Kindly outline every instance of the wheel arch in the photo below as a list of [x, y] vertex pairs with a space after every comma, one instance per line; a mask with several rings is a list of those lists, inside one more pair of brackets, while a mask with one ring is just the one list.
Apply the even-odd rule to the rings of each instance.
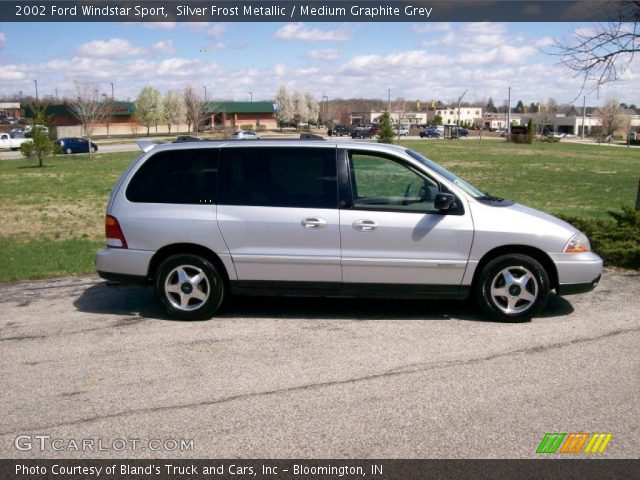
[[530, 256], [539, 262], [544, 268], [549, 278], [550, 285], [550, 289], [558, 289], [558, 274], [556, 266], [549, 256], [543, 251], [535, 247], [524, 245], [505, 245], [495, 248], [486, 253], [481, 259], [475, 269], [471, 286], [475, 287], [483, 269], [488, 263], [499, 256], [511, 254], [522, 254]]
[[229, 275], [224, 264], [218, 255], [208, 248], [201, 245], [188, 243], [177, 243], [162, 247], [155, 253], [150, 262], [147, 275], [147, 280], [150, 284], [155, 277], [158, 268], [164, 260], [171, 256], [181, 254], [190, 254], [202, 257], [210, 261], [219, 271], [223, 277], [227, 288], [229, 285]]

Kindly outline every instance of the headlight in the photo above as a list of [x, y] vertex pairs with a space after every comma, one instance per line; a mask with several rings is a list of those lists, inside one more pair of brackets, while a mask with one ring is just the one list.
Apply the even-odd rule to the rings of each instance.
[[589, 240], [583, 233], [579, 233], [572, 236], [565, 246], [563, 252], [566, 253], [577, 253], [588, 252], [591, 250]]

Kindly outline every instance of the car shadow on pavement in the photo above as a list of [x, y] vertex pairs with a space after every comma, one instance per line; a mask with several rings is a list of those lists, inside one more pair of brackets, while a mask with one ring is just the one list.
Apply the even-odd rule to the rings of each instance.
[[[230, 318], [303, 319], [342, 319], [358, 321], [381, 320], [443, 320], [454, 319], [483, 322], [492, 322], [472, 301], [383, 299], [292, 297], [230, 297], [215, 318], [219, 319]], [[76, 309], [81, 312], [112, 315], [137, 316], [160, 320], [171, 320], [155, 297], [152, 288], [107, 287], [104, 282], [87, 288], [74, 302]], [[570, 315], [574, 309], [569, 302], [560, 296], [552, 295], [545, 309], [537, 318], [544, 318]]]

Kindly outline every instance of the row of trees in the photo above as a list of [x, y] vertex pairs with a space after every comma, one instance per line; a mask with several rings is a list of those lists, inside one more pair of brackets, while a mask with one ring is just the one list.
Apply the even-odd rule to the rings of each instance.
[[285, 86], [280, 86], [274, 102], [276, 107], [276, 118], [280, 127], [290, 124], [300, 125], [300, 123], [315, 124], [319, 122], [320, 106], [312, 93], [308, 91], [303, 93], [299, 91], [294, 91], [291, 95]]
[[183, 92], [175, 91], [168, 91], [162, 96], [159, 91], [151, 86], [147, 86], [142, 89], [135, 101], [135, 117], [137, 122], [147, 128], [147, 135], [149, 135], [150, 127], [159, 124], [166, 124], [170, 134], [172, 125], [188, 124], [188, 131], [197, 132], [198, 126], [206, 120], [211, 110], [199, 96], [196, 90], [189, 85]]

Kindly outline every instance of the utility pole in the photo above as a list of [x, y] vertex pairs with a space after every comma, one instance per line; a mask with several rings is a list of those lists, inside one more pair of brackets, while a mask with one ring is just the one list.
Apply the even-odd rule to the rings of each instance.
[[511, 134], [511, 108], [510, 104], [511, 98], [511, 88], [509, 85], [508, 90], [508, 95], [507, 116], [507, 138], [510, 142], [511, 138], [510, 136]]
[[207, 102], [207, 92], [206, 85], [203, 85], [204, 93], [204, 102]]
[[33, 81], [35, 85], [36, 103], [40, 102], [39, 101], [38, 92], [38, 84], [37, 80], [33, 80]]
[[248, 92], [250, 96], [250, 101], [252, 104], [253, 98], [253, 92]]
[[389, 88], [388, 91], [388, 109], [390, 116], [391, 114], [391, 88]]
[[110, 82], [111, 90], [111, 100], [114, 101], [114, 83], [112, 82]]
[[582, 121], [582, 127], [581, 138], [583, 141], [585, 137], [585, 133], [586, 113], [586, 96], [583, 96], [583, 102]]
[[326, 115], [328, 108], [328, 97], [323, 91], [322, 96], [322, 119], [323, 123], [325, 123], [327, 119], [326, 120]]

